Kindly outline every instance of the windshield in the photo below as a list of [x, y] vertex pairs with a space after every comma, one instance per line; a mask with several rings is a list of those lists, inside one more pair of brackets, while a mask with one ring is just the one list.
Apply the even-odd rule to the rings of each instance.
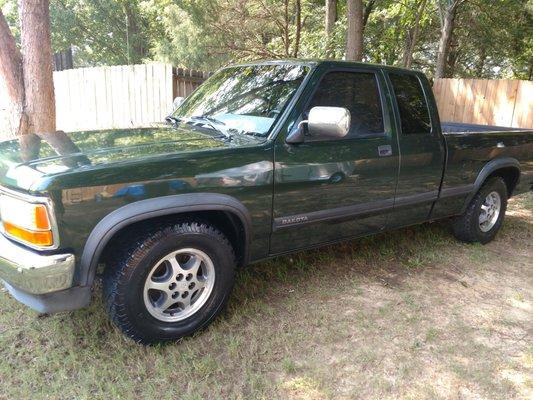
[[201, 85], [172, 115], [174, 121], [217, 131], [228, 137], [235, 133], [266, 137], [272, 126], [300, 85], [308, 71], [308, 67], [300, 65], [253, 65], [247, 66], [229, 67], [218, 72]]

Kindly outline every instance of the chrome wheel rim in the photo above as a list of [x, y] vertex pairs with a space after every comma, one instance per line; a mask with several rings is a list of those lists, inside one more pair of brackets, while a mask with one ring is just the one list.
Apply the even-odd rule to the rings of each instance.
[[479, 218], [479, 227], [482, 232], [488, 232], [493, 228], [497, 221], [500, 214], [501, 208], [501, 197], [497, 192], [493, 191], [487, 195], [481, 207]]
[[169, 322], [175, 322], [183, 320], [189, 317], [199, 310], [207, 301], [213, 289], [215, 278], [214, 264], [209, 256], [200, 250], [192, 248], [185, 248], [170, 253], [157, 262], [147, 276], [144, 287], [144, 304], [151, 315], [160, 321]]

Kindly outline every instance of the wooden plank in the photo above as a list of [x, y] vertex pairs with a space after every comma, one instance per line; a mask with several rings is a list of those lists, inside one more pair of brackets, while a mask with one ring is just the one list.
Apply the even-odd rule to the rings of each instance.
[[135, 126], [136, 116], [136, 108], [135, 85], [135, 81], [134, 66], [130, 65], [124, 67], [125, 73], [127, 77], [128, 95], [128, 101], [129, 105], [128, 110], [129, 110], [128, 115], [128, 127]]
[[443, 88], [442, 95], [443, 97], [441, 115], [441, 121], [453, 122], [453, 111], [455, 106], [456, 96], [456, 91], [457, 81], [453, 79], [443, 79]]
[[119, 66], [117, 69], [117, 79], [120, 83], [120, 111], [121, 109], [120, 118], [120, 128], [127, 128], [129, 125], [128, 121], [129, 117], [129, 100], [128, 81], [127, 76], [125, 73], [125, 66]]
[[102, 72], [105, 78], [105, 95], [107, 106], [105, 114], [106, 127], [110, 128], [114, 128], [114, 115], [113, 92], [112, 70], [108, 67], [102, 67]]
[[143, 81], [144, 69], [142, 65], [134, 65], [134, 75], [133, 80], [134, 86], [133, 88], [135, 100], [135, 105], [134, 122], [133, 127], [142, 126], [143, 120], [143, 105], [142, 107], [143, 86], [144, 82]]
[[162, 108], [162, 100], [165, 81], [165, 68], [164, 64], [159, 63], [154, 65], [154, 109], [156, 110], [155, 115], [155, 121], [160, 122], [164, 120], [163, 116], [164, 112]]
[[77, 71], [78, 73], [78, 77], [76, 80], [76, 86], [78, 90], [78, 109], [76, 115], [78, 116], [74, 122], [79, 130], [91, 130], [91, 119], [87, 112], [87, 105], [88, 101], [87, 97], [85, 93], [85, 76], [86, 68], [81, 68]]
[[123, 123], [124, 106], [124, 102], [122, 101], [124, 93], [124, 90], [122, 86], [122, 80], [120, 76], [120, 66], [110, 66], [111, 74], [111, 97], [113, 104], [113, 128], [121, 128]]
[[84, 91], [87, 101], [87, 108], [88, 116], [91, 120], [87, 122], [88, 129], [95, 129], [96, 127], [94, 123], [97, 119], [97, 115], [98, 109], [97, 107], [98, 99], [96, 95], [96, 89], [95, 82], [98, 78], [98, 72], [93, 68], [88, 68], [84, 70], [85, 84]]
[[470, 122], [473, 117], [473, 109], [467, 105], [472, 103], [474, 97], [473, 92], [473, 79], [463, 79], [463, 107], [461, 107], [460, 111], [457, 116], [457, 119], [462, 122]]
[[487, 80], [487, 83], [485, 91], [484, 100], [483, 104], [481, 108], [481, 121], [483, 121], [483, 124], [491, 125], [494, 124], [493, 119], [493, 106], [495, 99], [495, 95], [497, 87], [497, 81], [491, 81]]
[[162, 109], [164, 113], [163, 118], [165, 117], [173, 111], [172, 107], [174, 96], [174, 90], [173, 81], [174, 83], [172, 68], [171, 64], [165, 64], [165, 78], [164, 91], [162, 99]]
[[95, 86], [96, 108], [96, 114], [95, 123], [97, 129], [104, 129], [108, 127], [108, 119], [107, 121], [108, 107], [106, 93], [106, 85], [105, 74], [102, 68], [94, 68]]
[[[56, 110], [61, 110], [65, 108], [65, 99], [67, 98], [65, 95], [65, 89], [66, 83], [65, 78], [65, 74], [62, 74], [58, 71], [54, 71], [53, 74], [54, 92], [55, 96]], [[60, 130], [63, 129], [65, 116], [62, 112], [56, 112], [56, 129]]]
[[514, 80], [499, 80], [498, 82], [496, 91], [494, 97], [494, 103], [492, 107], [493, 111], [493, 120], [492, 124], [502, 126], [511, 126], [515, 100], [516, 100], [516, 94], [518, 87], [518, 81]]
[[457, 80], [456, 90], [453, 101], [454, 101], [453, 109], [451, 119], [455, 122], [461, 122], [460, 117], [458, 116], [462, 115], [462, 111], [465, 104], [465, 85], [464, 80]]
[[533, 82], [529, 81], [520, 81], [518, 86], [515, 104], [511, 126], [521, 128], [533, 129]]
[[139, 75], [138, 76], [138, 82], [140, 91], [141, 111], [140, 126], [147, 126], [150, 121], [150, 117], [148, 113], [147, 90], [147, 68], [142, 64], [138, 70]]
[[146, 110], [146, 122], [150, 125], [154, 120], [154, 110], [153, 103], [154, 105], [153, 92], [153, 84], [154, 86], [153, 77], [153, 64], [145, 64], [146, 77], [145, 84], [146, 92], [145, 90]]
[[478, 79], [473, 81], [473, 101], [472, 114], [471, 118], [469, 122], [473, 123], [482, 124], [486, 124], [486, 122], [484, 121], [482, 112], [485, 101], [485, 94], [487, 86], [487, 80], [482, 79]]

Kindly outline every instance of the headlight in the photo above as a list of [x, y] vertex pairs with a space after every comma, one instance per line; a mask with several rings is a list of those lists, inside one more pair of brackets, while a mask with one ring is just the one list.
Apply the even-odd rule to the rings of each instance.
[[53, 246], [54, 240], [51, 221], [47, 205], [38, 203], [34, 204], [20, 199], [5, 195], [0, 195], [0, 217], [2, 224], [3, 232], [9, 237], [35, 247], [44, 248]]

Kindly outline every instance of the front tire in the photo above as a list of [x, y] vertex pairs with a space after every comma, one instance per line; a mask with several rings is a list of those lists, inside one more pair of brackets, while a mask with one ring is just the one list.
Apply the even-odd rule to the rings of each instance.
[[500, 229], [506, 212], [508, 196], [506, 184], [501, 177], [494, 177], [489, 180], [483, 185], [470, 202], [464, 214], [454, 219], [452, 225], [454, 234], [456, 238], [462, 241], [470, 243], [478, 242], [485, 244], [493, 240]]
[[226, 237], [217, 229], [205, 223], [193, 222], [184, 222], [179, 224], [165, 227], [143, 235], [129, 246], [108, 265], [104, 273], [104, 297], [108, 311], [113, 322], [128, 336], [138, 342], [145, 344], [177, 340], [190, 335], [208, 325], [220, 312], [226, 303], [234, 283], [235, 258], [233, 249]]

